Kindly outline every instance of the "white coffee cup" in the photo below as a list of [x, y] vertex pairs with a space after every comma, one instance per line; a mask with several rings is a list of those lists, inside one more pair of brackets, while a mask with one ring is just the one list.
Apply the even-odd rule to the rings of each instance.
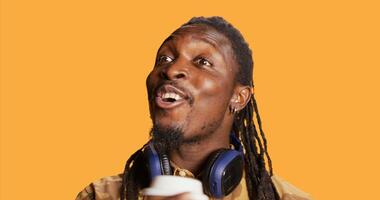
[[195, 200], [206, 200], [210, 199], [203, 193], [203, 189], [202, 184], [199, 180], [191, 178], [177, 176], [163, 175], [162, 176], [158, 176], [154, 178], [152, 182], [150, 187], [142, 190], [142, 194], [145, 196], [172, 196], [187, 192], [191, 194], [189, 195]]

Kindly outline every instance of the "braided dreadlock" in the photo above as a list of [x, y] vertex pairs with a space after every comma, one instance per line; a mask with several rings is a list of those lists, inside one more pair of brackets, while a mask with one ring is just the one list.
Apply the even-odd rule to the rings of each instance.
[[[253, 94], [252, 94], [247, 106], [236, 114], [233, 123], [233, 131], [241, 141], [244, 148], [246, 183], [248, 191], [249, 199], [254, 200], [278, 200], [279, 197], [270, 178], [273, 174], [272, 163], [267, 150], [267, 142], [263, 130], [257, 104]], [[240, 32], [224, 19], [220, 17], [195, 17], [180, 27], [181, 28], [188, 25], [206, 25], [215, 29], [226, 36], [230, 42], [234, 53], [234, 57], [239, 67], [235, 78], [237, 83], [253, 88], [253, 66], [252, 53], [247, 43], [244, 39]], [[138, 190], [142, 187], [141, 180], [139, 182], [135, 176], [139, 168], [138, 162], [142, 154], [142, 149], [138, 149], [128, 160], [125, 167], [120, 194], [120, 199], [134, 200], [138, 198]], [[267, 169], [266, 161], [267, 159], [269, 171]], [[258, 129], [256, 128], [258, 124]]]

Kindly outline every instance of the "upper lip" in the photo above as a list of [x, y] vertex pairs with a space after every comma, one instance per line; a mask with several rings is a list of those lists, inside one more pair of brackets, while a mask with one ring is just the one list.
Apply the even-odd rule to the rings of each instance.
[[177, 94], [182, 98], [180, 99], [187, 99], [188, 97], [188, 95], [182, 90], [172, 85], [169, 84], [165, 84], [161, 86], [157, 89], [156, 96], [157, 97], [161, 97], [162, 95], [162, 94], [170, 92]]

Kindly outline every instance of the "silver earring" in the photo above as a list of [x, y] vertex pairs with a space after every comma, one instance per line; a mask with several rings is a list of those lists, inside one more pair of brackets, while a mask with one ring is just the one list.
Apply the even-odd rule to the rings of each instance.
[[237, 108], [231, 105], [229, 109], [231, 114], [235, 114], [237, 112]]

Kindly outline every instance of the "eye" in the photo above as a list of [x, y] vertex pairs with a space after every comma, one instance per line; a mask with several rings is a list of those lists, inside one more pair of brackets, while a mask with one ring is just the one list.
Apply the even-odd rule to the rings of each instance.
[[212, 66], [212, 63], [206, 59], [202, 57], [197, 57], [199, 58], [196, 58], [194, 62], [198, 65], [210, 67]]
[[168, 56], [164, 55], [160, 56], [159, 56], [157, 60], [157, 65], [161, 65], [169, 63], [173, 61], [174, 59]]

